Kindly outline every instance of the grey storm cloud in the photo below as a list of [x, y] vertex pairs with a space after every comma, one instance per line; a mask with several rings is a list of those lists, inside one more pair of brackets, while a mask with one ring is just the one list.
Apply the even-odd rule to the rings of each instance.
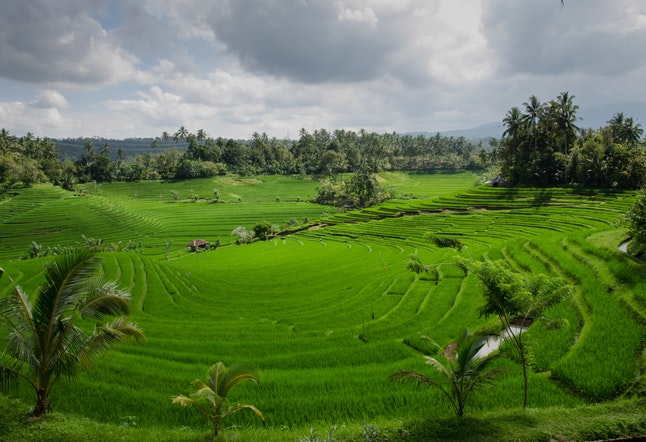
[[618, 73], [624, 74], [645, 64], [644, 58], [639, 56], [646, 42], [646, 28], [638, 23], [646, 14], [646, 2], [629, 0], [608, 1], [604, 0], [566, 1], [563, 8], [555, 7], [555, 2], [522, 2], [503, 0], [493, 0], [483, 16], [483, 28], [489, 44], [495, 49], [502, 67], [508, 73], [529, 73], [537, 75], [555, 75], [571, 73], [586, 75], [612, 76]]
[[0, 20], [0, 76], [23, 82], [105, 83], [117, 77], [134, 62], [134, 58], [110, 44], [108, 36], [99, 22], [91, 18], [87, 12], [96, 8], [98, 2], [78, 0], [57, 1], [39, 0], [3, 2]]
[[218, 128], [224, 134], [242, 137], [259, 130], [282, 136], [304, 127], [364, 127], [371, 130], [445, 130], [499, 121], [511, 106], [518, 105], [533, 94], [546, 101], [568, 90], [583, 109], [613, 104], [602, 121], [626, 107], [620, 103], [634, 101], [643, 110], [646, 34], [646, 0], [566, 0], [563, 8], [559, 0], [58, 0], [4, 0], [0, 12], [0, 89], [8, 93], [0, 101], [3, 124], [28, 132], [40, 127], [55, 128], [58, 135], [105, 132], [108, 123], [112, 133], [132, 136], [168, 129], [169, 123]]
[[380, 75], [386, 58], [399, 47], [399, 36], [377, 22], [371, 23], [340, 19], [338, 9], [333, 2], [294, 0], [276, 1], [254, 0], [228, 0], [220, 3], [219, 8], [209, 20], [217, 39], [225, 45], [228, 51], [236, 55], [244, 67], [254, 72], [289, 78], [308, 83], [327, 81], [360, 81], [372, 79]]

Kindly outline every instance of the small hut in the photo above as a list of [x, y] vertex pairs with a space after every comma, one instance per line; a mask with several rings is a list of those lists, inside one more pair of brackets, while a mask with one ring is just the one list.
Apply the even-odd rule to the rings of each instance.
[[209, 247], [209, 242], [201, 239], [196, 239], [186, 244], [186, 247], [189, 247], [191, 252], [195, 252], [199, 250], [205, 250]]
[[498, 176], [493, 179], [489, 181], [487, 181], [487, 183], [494, 187], [509, 187], [509, 184], [507, 180], [501, 176]]

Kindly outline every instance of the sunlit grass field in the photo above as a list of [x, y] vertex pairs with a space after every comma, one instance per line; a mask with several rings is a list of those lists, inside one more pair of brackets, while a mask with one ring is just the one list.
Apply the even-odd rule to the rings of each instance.
[[[221, 178], [180, 182], [115, 183], [89, 187], [81, 196], [50, 187], [28, 189], [0, 204], [0, 265], [28, 291], [40, 284], [39, 269], [48, 258], [21, 260], [32, 240], [46, 246], [82, 244], [82, 235], [113, 243], [141, 242], [138, 251], [103, 253], [104, 272], [133, 294], [133, 319], [143, 327], [149, 339], [141, 344], [122, 345], [100, 358], [94, 368], [73, 380], [62, 380], [53, 393], [54, 408], [105, 422], [118, 423], [134, 419], [139, 426], [200, 427], [198, 417], [171, 404], [170, 396], [188, 392], [190, 380], [204, 376], [207, 367], [217, 361], [248, 363], [260, 369], [262, 385], [241, 385], [232, 399], [253, 404], [264, 413], [266, 427], [306, 433], [305, 428], [365, 422], [451, 416], [449, 407], [432, 391], [389, 382], [387, 376], [400, 369], [431, 372], [415, 348], [425, 347], [419, 336], [428, 335], [442, 345], [451, 343], [464, 329], [497, 328], [497, 319], [478, 315], [483, 299], [478, 282], [455, 265], [457, 259], [506, 259], [515, 271], [562, 276], [575, 288], [573, 297], [554, 307], [548, 314], [569, 320], [569, 327], [546, 331], [538, 322], [528, 330], [531, 359], [529, 405], [532, 409], [554, 406], [572, 407], [592, 401], [605, 401], [639, 389], [646, 325], [646, 295], [643, 282], [644, 266], [616, 250], [626, 234], [618, 222], [634, 200], [634, 193], [582, 192], [566, 189], [506, 189], [475, 185], [479, 177], [470, 173], [411, 175], [395, 173], [380, 176], [381, 183], [396, 189], [400, 198], [363, 211], [341, 211], [307, 202], [315, 195], [318, 182], [294, 177]], [[495, 386], [477, 393], [466, 414], [520, 408], [522, 401], [521, 366], [505, 358], [498, 363], [507, 369]], [[250, 229], [261, 219], [285, 227], [291, 218], [311, 228], [252, 245], [235, 245], [230, 232], [240, 224]], [[439, 249], [423, 237], [428, 233], [459, 238], [466, 247], [462, 251]], [[405, 266], [411, 253], [437, 268], [438, 277], [411, 273]], [[190, 253], [184, 244], [195, 238], [222, 242], [216, 250]], [[262, 427], [261, 422], [241, 412], [231, 420], [239, 426]], [[32, 401], [29, 390], [18, 393], [27, 402]], [[217, 188], [221, 201], [212, 202]], [[172, 241], [170, 254], [163, 243]]]

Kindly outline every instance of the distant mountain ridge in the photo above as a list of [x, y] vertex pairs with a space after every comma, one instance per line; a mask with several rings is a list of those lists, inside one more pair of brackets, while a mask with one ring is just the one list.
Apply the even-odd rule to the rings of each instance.
[[[613, 115], [622, 112], [625, 117], [629, 117], [642, 126], [646, 131], [646, 106], [642, 104], [634, 102], [624, 102], [586, 108], [582, 107], [578, 110], [578, 115], [580, 119], [577, 123], [578, 127], [597, 129], [606, 125]], [[439, 131], [440, 135], [448, 137], [464, 137], [471, 140], [479, 140], [491, 138], [501, 138], [504, 131], [502, 116], [498, 122], [493, 122], [469, 128], [447, 131]], [[439, 132], [426, 131], [406, 132], [412, 135], [434, 136]]]
[[[625, 117], [630, 117], [646, 130], [646, 105], [634, 102], [624, 102], [599, 106], [581, 107], [578, 112], [580, 119], [577, 123], [578, 127], [597, 129], [606, 125], [608, 120], [618, 112], [622, 112]], [[110, 148], [110, 156], [115, 158], [118, 150], [122, 149], [129, 157], [139, 154], [152, 153], [175, 148], [181, 151], [185, 150], [188, 144], [183, 140], [176, 144], [173, 140], [164, 141], [157, 138], [158, 144], [156, 148], [152, 148], [153, 137], [129, 138], [119, 140], [100, 138], [92, 138], [95, 151], [99, 151], [106, 143]], [[404, 135], [434, 137], [437, 133], [445, 137], [463, 137], [473, 142], [483, 141], [484, 145], [489, 138], [501, 138], [504, 128], [501, 115], [500, 120], [473, 127], [447, 131], [414, 131], [400, 133]], [[60, 139], [53, 139], [61, 151], [61, 157], [74, 159], [78, 158], [84, 153], [86, 138], [64, 138]]]

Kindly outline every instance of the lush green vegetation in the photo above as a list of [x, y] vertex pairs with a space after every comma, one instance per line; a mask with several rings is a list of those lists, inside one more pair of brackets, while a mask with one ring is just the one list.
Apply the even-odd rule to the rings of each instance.
[[[323, 128], [311, 134], [302, 129], [297, 140], [280, 140], [256, 133], [247, 141], [208, 137], [201, 128], [195, 135], [182, 126], [173, 137], [166, 133], [160, 138], [152, 139], [149, 151], [141, 153], [141, 140], [133, 140], [133, 149], [125, 149], [121, 140], [115, 141], [112, 147], [106, 140], [86, 139], [81, 149], [72, 149], [76, 154], [70, 157], [69, 140], [57, 142], [28, 133], [22, 137], [11, 136], [5, 128], [0, 133], [0, 196], [11, 187], [47, 182], [72, 190], [76, 184], [95, 182], [189, 179], [222, 176], [228, 173], [250, 176], [259, 174], [315, 176], [335, 180], [341, 173], [383, 170], [475, 169], [483, 166], [481, 157], [475, 155], [475, 150], [482, 149], [482, 145], [462, 138], [443, 137], [438, 134], [434, 137], [402, 135], [394, 133], [382, 134], [336, 130], [332, 134]], [[175, 143], [170, 149], [168, 143], [172, 137]]]
[[[646, 432], [643, 401], [628, 401], [620, 400], [604, 404], [588, 405], [572, 408], [531, 409], [524, 413], [519, 411], [489, 412], [463, 418], [441, 417], [429, 419], [421, 418], [408, 421], [379, 420], [368, 423], [349, 423], [337, 426], [324, 424], [298, 430], [290, 430], [286, 428], [240, 428], [221, 434], [221, 440], [234, 440], [244, 442], [291, 442], [324, 440], [330, 434], [332, 441], [402, 441], [415, 442], [450, 441], [461, 442], [465, 440], [484, 442], [516, 441], [543, 442], [551, 438], [572, 441], [602, 440], [642, 435]], [[187, 427], [169, 428], [163, 426], [141, 427], [134, 416], [123, 416], [116, 425], [92, 421], [77, 415], [53, 412], [46, 420], [25, 425], [24, 421], [29, 409], [20, 402], [0, 396], [0, 412], [3, 418], [0, 422], [0, 438], [9, 441], [32, 442], [49, 441], [72, 442], [106, 440], [139, 442], [144, 441], [204, 441], [205, 430]]]
[[[82, 249], [73, 253], [63, 254], [44, 268], [45, 282], [34, 296], [30, 296], [10, 279], [12, 294], [0, 298], [0, 323], [7, 329], [9, 337], [8, 343], [0, 358], [0, 383], [4, 386], [22, 381], [31, 386], [36, 397], [33, 415], [39, 417], [51, 411], [50, 393], [62, 375], [74, 378], [79, 366], [88, 366], [96, 356], [107, 350], [114, 344], [132, 338], [143, 339], [144, 335], [138, 327], [126, 319], [130, 295], [118, 289], [117, 282], [103, 280], [96, 274], [101, 262], [88, 250]], [[88, 321], [95, 324], [90, 334], [80, 324]], [[5, 272], [0, 267], [0, 276]]]
[[[129, 252], [115, 246], [102, 254], [105, 277], [118, 280], [133, 295], [132, 316], [149, 338], [144, 344], [120, 345], [73, 381], [62, 379], [52, 393], [53, 408], [92, 419], [92, 432], [113, 431], [116, 437], [146, 438], [164, 426], [168, 439], [199, 438], [205, 434], [198, 417], [170, 403], [171, 396], [189, 393], [188, 382], [201, 376], [215, 361], [247, 363], [259, 370], [262, 385], [240, 385], [229, 400], [254, 404], [265, 416], [264, 428], [256, 417], [238, 413], [229, 422], [244, 427], [235, 432], [248, 440], [298, 440], [314, 428], [321, 438], [335, 425], [338, 440], [360, 440], [368, 425], [397, 440], [461, 439], [476, 427], [485, 440], [503, 440], [508, 434], [534, 441], [563, 434], [574, 440], [644, 433], [643, 402], [613, 403], [616, 398], [643, 395], [643, 345], [646, 334], [646, 294], [641, 276], [645, 266], [616, 249], [628, 234], [616, 224], [636, 200], [634, 191], [474, 187], [478, 177], [470, 173], [417, 175], [391, 173], [378, 176], [379, 182], [410, 196], [362, 210], [338, 211], [305, 202], [315, 194], [318, 183], [305, 179], [282, 177], [237, 178], [228, 176], [202, 180], [91, 185], [74, 193], [44, 185], [22, 190], [0, 204], [1, 266], [28, 292], [42, 283], [41, 267], [50, 257], [22, 260], [33, 240], [46, 247], [73, 245], [87, 237], [106, 245], [133, 242], [138, 246]], [[573, 287], [572, 297], [550, 308], [546, 316], [567, 319], [571, 326], [549, 331], [537, 321], [524, 336], [530, 361], [528, 411], [522, 414], [523, 368], [516, 359], [498, 359], [493, 366], [506, 369], [494, 388], [472, 392], [464, 421], [456, 423], [438, 394], [387, 381], [399, 369], [436, 376], [419, 354], [436, 355], [421, 336], [426, 334], [442, 347], [455, 341], [463, 331], [499, 328], [498, 319], [478, 314], [485, 301], [478, 279], [455, 264], [464, 257], [505, 259], [513, 271], [562, 277]], [[252, 227], [264, 219], [284, 230], [275, 238], [235, 247], [231, 232], [238, 226]], [[195, 238], [222, 241], [219, 248], [191, 254], [183, 244]], [[437, 270], [436, 274], [410, 272], [406, 264], [412, 254]], [[439, 247], [428, 238], [459, 238], [462, 250]], [[38, 432], [39, 425], [7, 430], [19, 435]], [[77, 427], [81, 421], [56, 415], [54, 421]], [[25, 402], [31, 401], [28, 389], [15, 393]], [[164, 241], [172, 241], [171, 253], [165, 253]], [[604, 407], [585, 405], [591, 402], [605, 402]], [[211, 202], [217, 188], [220, 202]]]
[[[234, 173], [241, 175], [288, 175], [315, 176], [327, 181], [318, 196], [319, 201], [330, 205], [363, 207], [381, 202], [388, 194], [375, 180], [374, 173], [380, 171], [420, 171], [458, 169], [481, 170], [500, 170], [502, 182], [514, 185], [551, 187], [560, 185], [624, 189], [638, 189], [646, 183], [646, 155], [643, 148], [643, 130], [640, 124], [620, 112], [613, 115], [602, 128], [578, 128], [578, 106], [569, 92], [562, 92], [558, 97], [545, 103], [533, 96], [520, 107], [513, 107], [502, 120], [505, 130], [502, 138], [476, 141], [463, 138], [386, 133], [382, 134], [341, 130], [316, 130], [312, 133], [302, 129], [297, 140], [280, 140], [255, 132], [249, 140], [211, 138], [202, 128], [193, 134], [183, 126], [173, 135], [164, 132], [161, 138], [150, 139], [150, 151], [141, 153], [141, 140], [132, 140], [133, 151], [124, 150], [122, 140], [115, 141], [113, 147], [104, 139], [87, 139], [82, 150], [73, 157], [62, 155], [56, 142], [29, 134], [22, 137], [11, 136], [5, 128], [0, 133], [0, 196], [15, 186], [27, 186], [47, 181], [71, 191], [77, 183], [208, 178]], [[62, 140], [63, 152], [69, 153], [70, 140]], [[344, 173], [355, 174], [349, 181], [341, 178]], [[190, 198], [206, 197], [198, 194]]]
[[501, 144], [494, 153], [500, 165], [503, 176], [513, 185], [538, 186], [573, 185], [601, 188], [637, 189], [645, 184], [646, 170], [646, 155], [641, 144], [643, 132], [641, 125], [620, 112], [608, 119], [608, 125], [598, 130], [577, 127], [579, 106], [574, 103], [574, 96], [564, 91], [556, 98], [544, 104], [533, 94], [523, 105], [523, 111], [514, 106], [503, 119], [505, 130]]

